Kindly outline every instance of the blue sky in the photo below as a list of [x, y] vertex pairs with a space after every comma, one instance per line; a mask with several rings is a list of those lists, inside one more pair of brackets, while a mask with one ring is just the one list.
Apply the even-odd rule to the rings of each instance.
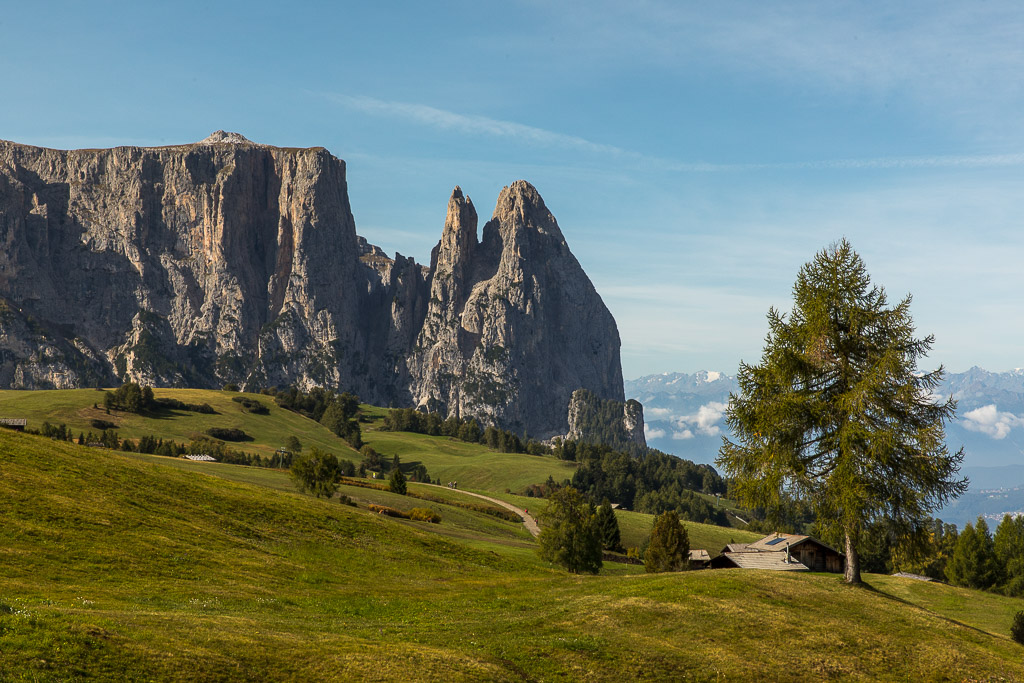
[[426, 260], [443, 227], [447, 197], [460, 184], [486, 218], [502, 186], [523, 177], [538, 188], [620, 327], [624, 376], [703, 369], [735, 372], [738, 361], [759, 359], [769, 305], [788, 309], [795, 273], [815, 252], [845, 235], [862, 256], [875, 280], [896, 297], [912, 292], [918, 330], [937, 336], [931, 360], [958, 372], [976, 364], [995, 371], [1024, 366], [1024, 116], [1024, 6], [1014, 2], [793, 3], [567, 2], [194, 3], [13, 2], [0, 15], [1, 138], [54, 147], [173, 144], [198, 140], [217, 129], [235, 130], [258, 142], [289, 146], [324, 146], [348, 162], [350, 194], [358, 232], [386, 249]]

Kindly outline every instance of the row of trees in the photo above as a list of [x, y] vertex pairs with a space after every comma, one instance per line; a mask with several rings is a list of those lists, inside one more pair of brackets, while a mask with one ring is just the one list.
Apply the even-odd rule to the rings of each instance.
[[278, 406], [301, 414], [322, 424], [357, 450], [363, 446], [360, 427], [357, 418], [359, 411], [359, 400], [358, 396], [345, 392], [338, 394], [332, 391], [317, 387], [305, 393], [294, 386], [286, 390], [280, 391], [274, 394], [274, 401]]
[[572, 485], [592, 500], [611, 499], [626, 508], [654, 514], [675, 510], [682, 518], [697, 522], [724, 525], [728, 524], [724, 512], [693, 492], [700, 491], [711, 494], [725, 492], [726, 484], [713, 468], [707, 465], [700, 465], [651, 449], [632, 455], [614, 450], [607, 446], [574, 442], [575, 459], [580, 463], [572, 478]]
[[952, 584], [971, 588], [996, 591], [1014, 597], [1024, 597], [1024, 517], [1011, 517], [1007, 514], [998, 526], [993, 537], [984, 518], [979, 517], [975, 525], [968, 524], [955, 538], [955, 544], [947, 543], [953, 547], [944, 566], [945, 578]]
[[[351, 477], [356, 475], [357, 469], [352, 461], [345, 459], [340, 459], [332, 453], [313, 447], [308, 453], [296, 455], [290, 467], [290, 473], [300, 491], [311, 493], [318, 497], [330, 498], [336, 493], [343, 476]], [[400, 464], [399, 457], [395, 455], [389, 479], [389, 491], [403, 495], [407, 494], [407, 481]], [[360, 476], [365, 476], [365, 470], [359, 468]]]
[[[539, 515], [542, 527], [538, 540], [538, 552], [543, 559], [562, 566], [574, 573], [597, 573], [603, 565], [603, 550], [621, 551], [620, 532], [614, 511], [606, 499], [598, 508], [571, 485], [558, 489], [550, 498], [548, 505]], [[682, 571], [689, 567], [689, 541], [687, 532], [675, 511], [667, 511], [655, 518], [644, 559], [646, 572]]]
[[40, 435], [81, 445], [100, 444], [110, 449], [160, 455], [170, 457], [179, 457], [189, 454], [204, 454], [212, 456], [221, 462], [251, 466], [274, 468], [287, 468], [291, 466], [292, 452], [280, 451], [270, 456], [261, 455], [232, 449], [219, 440], [203, 437], [185, 443], [149, 435], [141, 437], [137, 442], [131, 439], [121, 439], [115, 429], [105, 429], [98, 432], [80, 432], [76, 438], [73, 432], [64, 424], [53, 425], [44, 421], [39, 431]]
[[472, 443], [480, 443], [500, 452], [513, 453], [527, 453], [535, 455], [549, 454], [551, 449], [539, 442], [493, 426], [482, 428], [474, 418], [460, 418], [452, 416], [442, 420], [439, 414], [422, 412], [411, 408], [389, 410], [383, 421], [383, 429], [389, 431], [402, 431], [437, 436], [446, 436]]

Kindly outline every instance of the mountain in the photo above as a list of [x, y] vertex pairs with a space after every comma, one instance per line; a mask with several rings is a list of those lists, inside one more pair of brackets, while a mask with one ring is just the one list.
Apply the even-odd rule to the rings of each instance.
[[349, 390], [378, 405], [421, 406], [544, 437], [568, 431], [568, 404], [573, 391], [584, 387], [603, 399], [624, 400], [616, 324], [574, 256], [536, 189], [522, 180], [503, 189], [478, 241], [475, 208], [458, 187], [453, 192], [442, 237], [427, 268], [397, 253], [392, 259], [357, 235], [349, 203], [345, 163], [322, 148], [281, 148], [253, 143], [237, 133], [217, 132], [199, 143], [166, 147], [61, 151], [0, 141], [0, 387], [59, 388], [113, 384], [127, 379], [158, 386], [218, 387], [231, 381], [247, 388], [292, 384]]
[[[946, 426], [947, 445], [952, 451], [964, 447], [965, 457], [961, 473], [970, 479], [972, 491], [939, 513], [944, 520], [962, 525], [981, 514], [1001, 519], [1002, 513], [1024, 512], [1024, 394], [1024, 370], [997, 373], [974, 367], [964, 373], [948, 373], [936, 394], [943, 396], [951, 395], [958, 401], [957, 418]], [[625, 382], [626, 396], [643, 403], [646, 436], [649, 446], [701, 463], [713, 464], [723, 435], [727, 433], [724, 415], [729, 393], [739, 390], [735, 378], [719, 372], [702, 371], [694, 374], [668, 373], [643, 377]]]

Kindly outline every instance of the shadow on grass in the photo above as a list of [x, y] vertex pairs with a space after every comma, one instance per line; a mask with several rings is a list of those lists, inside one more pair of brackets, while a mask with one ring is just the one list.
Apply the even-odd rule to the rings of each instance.
[[[980, 633], [996, 637], [1003, 637], [1002, 634], [991, 632], [952, 618], [897, 596], [882, 589], [874, 586], [862, 580], [861, 584], [848, 586], [851, 588], [865, 590], [876, 594], [882, 597], [923, 612], [955, 625]], [[936, 582], [943, 585], [942, 582]]]

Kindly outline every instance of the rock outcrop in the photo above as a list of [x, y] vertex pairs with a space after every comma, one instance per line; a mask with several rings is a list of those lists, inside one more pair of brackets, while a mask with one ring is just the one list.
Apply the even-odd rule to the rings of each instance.
[[634, 446], [647, 447], [644, 429], [643, 405], [634, 399], [623, 401], [611, 399], [603, 399], [587, 389], [578, 389], [572, 393], [568, 406], [567, 418], [569, 428], [563, 439], [591, 443], [605, 444], [623, 450], [631, 450]]
[[250, 387], [297, 384], [349, 390], [376, 404], [425, 407], [544, 437], [566, 431], [569, 396], [581, 386], [607, 399], [623, 400], [618, 334], [614, 321], [568, 247], [557, 224], [534, 188], [521, 180], [502, 190], [492, 218], [478, 240], [476, 210], [458, 187], [452, 195], [442, 237], [427, 269], [398, 254], [392, 259], [357, 235], [348, 200], [344, 163], [322, 148], [286, 149], [252, 143], [240, 134], [218, 131], [199, 143], [172, 147], [61, 151], [0, 141], [0, 387], [34, 388], [108, 385], [126, 378], [158, 386], [216, 387], [231, 381]]

